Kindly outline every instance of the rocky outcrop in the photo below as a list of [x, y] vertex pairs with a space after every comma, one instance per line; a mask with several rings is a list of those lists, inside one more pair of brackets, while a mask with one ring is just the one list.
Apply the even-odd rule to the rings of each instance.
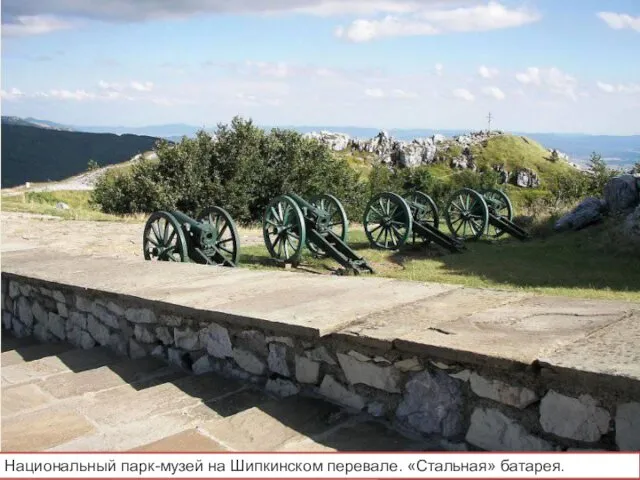
[[594, 197], [589, 197], [584, 200], [574, 209], [569, 213], [560, 218], [556, 223], [554, 227], [557, 231], [570, 230], [578, 230], [592, 224], [596, 223], [602, 219], [602, 215], [606, 208], [604, 201]]
[[[411, 141], [396, 140], [385, 131], [381, 131], [374, 137], [370, 139], [362, 139], [352, 138], [345, 134], [322, 131], [305, 134], [306, 138], [314, 138], [335, 151], [342, 151], [347, 149], [375, 154], [383, 164], [401, 167], [413, 167], [432, 164], [438, 161], [446, 161], [451, 168], [463, 170], [469, 169], [475, 171], [477, 167], [473, 157], [471, 147], [484, 144], [490, 138], [505, 134], [501, 131], [479, 131], [448, 138], [439, 133], [427, 138], [418, 138]], [[494, 169], [501, 168], [502, 183], [510, 183], [525, 188], [536, 188], [541, 184], [536, 172], [530, 169], [522, 169], [512, 173], [506, 172], [502, 166], [493, 166]], [[568, 157], [564, 154], [557, 152], [557, 157], [567, 162]]]
[[628, 174], [615, 177], [610, 180], [605, 186], [603, 194], [608, 209], [612, 212], [623, 212], [633, 208], [639, 203], [640, 187], [640, 179], [632, 175]]

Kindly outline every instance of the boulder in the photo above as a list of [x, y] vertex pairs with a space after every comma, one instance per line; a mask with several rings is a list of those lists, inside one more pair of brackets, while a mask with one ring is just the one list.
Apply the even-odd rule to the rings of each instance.
[[604, 201], [594, 197], [589, 197], [584, 200], [573, 210], [559, 219], [554, 226], [555, 230], [559, 231], [572, 229], [573, 230], [578, 230], [601, 220], [606, 207]]
[[604, 187], [604, 199], [610, 212], [622, 212], [633, 208], [640, 203], [639, 190], [638, 184], [640, 180], [632, 175], [628, 174], [612, 178]]
[[624, 224], [624, 230], [627, 235], [633, 239], [640, 240], [640, 204], [626, 217]]
[[524, 168], [516, 171], [513, 178], [515, 185], [524, 188], [537, 188], [540, 184], [539, 178], [535, 172], [530, 169]]

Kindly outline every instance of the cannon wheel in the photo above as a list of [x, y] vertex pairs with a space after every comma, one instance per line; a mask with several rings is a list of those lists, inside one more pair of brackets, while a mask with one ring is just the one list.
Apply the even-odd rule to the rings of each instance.
[[301, 255], [302, 250], [306, 242], [306, 236], [305, 221], [301, 210], [293, 199], [288, 196], [279, 196], [272, 201], [267, 207], [263, 220], [263, 234], [266, 246], [272, 258], [285, 263], [297, 263]]
[[185, 236], [180, 224], [169, 212], [159, 211], [152, 214], [146, 222], [143, 235], [143, 252], [145, 260], [167, 261], [182, 262], [189, 261]]
[[[348, 231], [348, 221], [346, 213], [340, 201], [334, 196], [327, 194], [312, 197], [309, 203], [316, 207], [325, 211], [329, 214], [329, 224], [326, 226], [335, 233], [346, 244]], [[307, 239], [306, 243], [308, 248], [318, 257], [325, 257], [326, 253], [316, 246], [314, 243]]]
[[371, 245], [375, 247], [390, 250], [395, 250], [401, 247], [408, 239], [411, 235], [412, 227], [412, 216], [411, 211], [406, 201], [398, 195], [390, 192], [383, 192], [373, 197], [368, 204], [365, 210], [363, 223], [366, 235]]
[[[217, 206], [211, 206], [202, 211], [196, 218], [200, 223], [208, 223], [214, 227], [216, 231], [216, 241], [215, 246], [218, 251], [208, 257], [210, 261], [219, 265], [224, 265], [226, 260], [234, 265], [238, 265], [240, 254], [239, 237], [235, 223], [228, 212], [222, 208]], [[220, 256], [224, 257], [221, 260]]]
[[[438, 209], [434, 201], [425, 193], [418, 191], [413, 191], [405, 196], [404, 198], [411, 210], [413, 222], [423, 224], [428, 224], [432, 226], [437, 230], [439, 226], [439, 218]], [[411, 243], [415, 245], [418, 236], [414, 230], [410, 238]]]
[[489, 216], [488, 208], [483, 196], [474, 190], [467, 188], [463, 188], [452, 195], [447, 205], [445, 213], [447, 225], [454, 236], [466, 240], [475, 240], [480, 239], [487, 229]]
[[[494, 202], [497, 208], [489, 207], [496, 216], [506, 217], [511, 222], [513, 218], [513, 207], [507, 195], [502, 191], [495, 189], [489, 189], [483, 192], [483, 196], [487, 201], [487, 206]], [[494, 238], [498, 238], [504, 234], [504, 231], [489, 224], [487, 231], [487, 236]]]

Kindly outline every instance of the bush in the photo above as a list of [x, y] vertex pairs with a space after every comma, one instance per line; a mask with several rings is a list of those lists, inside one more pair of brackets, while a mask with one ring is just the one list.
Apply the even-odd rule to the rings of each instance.
[[94, 192], [94, 200], [106, 213], [147, 213], [162, 209], [177, 209], [193, 217], [209, 205], [218, 205], [228, 210], [235, 220], [242, 223], [261, 221], [266, 206], [276, 196], [288, 193], [296, 193], [306, 198], [317, 194], [328, 193], [337, 196], [343, 203], [350, 218], [361, 215], [364, 186], [360, 184], [357, 173], [352, 170], [344, 160], [335, 158], [327, 147], [294, 131], [275, 129], [267, 132], [236, 116], [229, 125], [219, 125], [214, 137], [203, 131], [198, 132], [194, 139], [184, 138], [175, 145], [165, 141], [159, 143], [156, 148], [158, 161], [142, 160], [135, 164], [129, 172], [110, 172], [99, 179]]

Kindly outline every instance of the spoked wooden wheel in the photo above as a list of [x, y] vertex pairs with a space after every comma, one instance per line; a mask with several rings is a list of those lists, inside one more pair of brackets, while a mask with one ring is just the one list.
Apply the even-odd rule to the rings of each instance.
[[145, 260], [166, 261], [183, 262], [188, 261], [188, 256], [186, 240], [179, 222], [170, 214], [166, 212], [154, 212], [147, 221], [144, 229], [143, 238], [143, 252]]
[[363, 223], [366, 235], [371, 245], [375, 247], [390, 250], [395, 250], [401, 247], [407, 240], [411, 234], [412, 228], [412, 215], [409, 207], [403, 198], [396, 194], [388, 192], [383, 192], [373, 197], [370, 201], [365, 210]]
[[239, 263], [240, 249], [240, 244], [239, 237], [236, 226], [228, 212], [222, 208], [217, 206], [213, 206], [207, 208], [198, 215], [196, 219], [201, 223], [208, 223], [213, 229], [213, 237], [211, 242], [203, 242], [209, 247], [203, 252], [210, 262], [220, 265], [231, 265], [235, 266]]
[[[491, 213], [496, 216], [505, 218], [512, 222], [513, 216], [513, 207], [507, 195], [502, 191], [495, 189], [489, 189], [483, 192], [483, 196]], [[487, 236], [494, 238], [502, 236], [505, 232], [499, 228], [493, 226], [490, 223], [487, 229]]]
[[280, 196], [275, 199], [268, 205], [263, 218], [263, 234], [266, 246], [272, 258], [282, 262], [297, 262], [301, 255], [302, 250], [306, 242], [306, 231], [304, 218], [302, 212], [293, 199], [287, 196]]
[[[336, 197], [326, 194], [311, 197], [309, 203], [327, 214], [320, 221], [317, 229], [321, 232], [330, 230], [346, 244], [348, 231], [348, 221], [346, 213], [341, 203]], [[307, 247], [318, 257], [325, 257], [326, 253], [307, 238]]]
[[446, 212], [446, 218], [447, 224], [452, 234], [456, 237], [466, 240], [477, 240], [487, 231], [489, 215], [487, 205], [482, 195], [472, 189], [464, 188], [453, 194], [447, 205]]
[[[439, 225], [439, 220], [438, 209], [434, 201], [425, 193], [418, 191], [413, 191], [404, 197], [411, 211], [414, 224], [415, 223], [428, 224], [438, 230]], [[413, 230], [409, 240], [413, 245], [420, 237]]]

